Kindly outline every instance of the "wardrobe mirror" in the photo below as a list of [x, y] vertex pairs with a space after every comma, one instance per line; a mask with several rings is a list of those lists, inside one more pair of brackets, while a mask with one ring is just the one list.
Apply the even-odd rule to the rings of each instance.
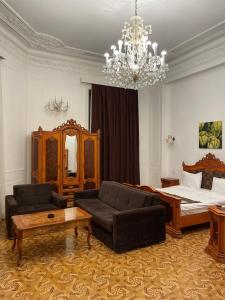
[[65, 176], [68, 177], [76, 177], [77, 175], [77, 137], [76, 135], [70, 136], [71, 135], [66, 135], [65, 144]]

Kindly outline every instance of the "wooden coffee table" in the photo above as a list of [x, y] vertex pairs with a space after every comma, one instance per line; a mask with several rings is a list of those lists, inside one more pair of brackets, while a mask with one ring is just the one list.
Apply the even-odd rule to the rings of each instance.
[[87, 227], [88, 230], [87, 239], [88, 248], [91, 249], [90, 240], [92, 231], [91, 224], [91, 220], [92, 216], [82, 209], [75, 207], [70, 208], [48, 211], [35, 213], [22, 215], [18, 215], [12, 216], [13, 227], [14, 231], [14, 242], [12, 248], [13, 251], [16, 246], [18, 252], [18, 256], [17, 265], [19, 266], [21, 262], [22, 256], [22, 244], [23, 238], [30, 237], [36, 235], [44, 234], [61, 230], [62, 231], [69, 228], [74, 228], [76, 237], [78, 236], [77, 228], [82, 226], [83, 227]]

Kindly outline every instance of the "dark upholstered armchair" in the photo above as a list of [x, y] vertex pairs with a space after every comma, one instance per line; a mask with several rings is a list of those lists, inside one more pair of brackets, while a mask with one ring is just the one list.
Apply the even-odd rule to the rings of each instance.
[[5, 214], [8, 237], [12, 239], [12, 225], [11, 216], [43, 211], [59, 209], [65, 208], [67, 204], [66, 200], [61, 196], [55, 192], [56, 188], [55, 184], [42, 183], [44, 184], [32, 184], [16, 185], [13, 187], [14, 195], [7, 195], [5, 198]]

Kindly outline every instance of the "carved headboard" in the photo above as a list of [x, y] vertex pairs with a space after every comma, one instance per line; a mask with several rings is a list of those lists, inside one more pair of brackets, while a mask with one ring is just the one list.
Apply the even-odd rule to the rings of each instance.
[[194, 173], [202, 172], [202, 188], [211, 189], [212, 187], [213, 177], [224, 178], [225, 178], [225, 163], [220, 160], [220, 159], [216, 158], [214, 154], [208, 153], [207, 155], [193, 165], [186, 165], [183, 161], [183, 170], [187, 172]]
[[209, 171], [215, 171], [224, 172], [225, 174], [225, 163], [220, 160], [221, 159], [216, 158], [214, 154], [208, 153], [207, 155], [193, 165], [186, 165], [183, 161], [183, 170], [189, 172], [204, 171], [202, 170]]

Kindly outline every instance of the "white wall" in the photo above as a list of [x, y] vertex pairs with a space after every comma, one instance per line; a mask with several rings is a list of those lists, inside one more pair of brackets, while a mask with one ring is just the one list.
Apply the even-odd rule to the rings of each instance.
[[[164, 103], [164, 108], [167, 114], [168, 119], [164, 123], [165, 135], [170, 134], [174, 135], [176, 139], [174, 145], [170, 146], [164, 144], [164, 153], [169, 156], [163, 167], [164, 175], [179, 176], [182, 169], [182, 160], [189, 164], [194, 163], [200, 159], [206, 154], [210, 152], [215, 154], [219, 158], [225, 161], [225, 150], [224, 152], [225, 139], [225, 64], [196, 74], [169, 84], [165, 86]], [[199, 122], [215, 121], [218, 120], [223, 120], [223, 149], [212, 150], [208, 149], [199, 149], [198, 134], [198, 130]]]
[[[4, 183], [4, 149], [3, 144], [1, 141], [0, 145], [0, 184], [0, 216], [2, 216], [3, 209], [2, 204], [4, 201], [4, 192], [5, 188]], [[0, 138], [3, 142], [3, 109], [2, 92], [2, 87], [1, 68], [1, 59], [0, 61]]]
[[[0, 154], [4, 165], [4, 171], [0, 185], [3, 186], [3, 190], [5, 194], [10, 194], [12, 190], [12, 185], [17, 184], [24, 183], [26, 175], [26, 113], [25, 115], [26, 107], [26, 81], [27, 77], [26, 56], [25, 50], [19, 45], [16, 46], [13, 39], [10, 42], [2, 31], [0, 34], [0, 55], [5, 58], [1, 64], [1, 69], [2, 103], [3, 117], [1, 120], [2, 127], [1, 136], [1, 142], [3, 146], [3, 153]], [[4, 216], [4, 194], [1, 200], [1, 212]]]
[[[12, 189], [15, 184], [29, 183], [31, 178], [31, 132], [38, 129], [40, 124], [44, 130], [51, 130], [67, 120], [73, 118], [84, 127], [88, 128], [88, 90], [91, 84], [86, 84], [79, 82], [82, 76], [87, 76], [94, 78], [100, 75], [101, 66], [97, 63], [85, 61], [58, 55], [28, 52], [25, 46], [0, 27], [0, 55], [6, 59], [2, 62], [0, 87], [2, 87], [2, 98], [0, 88], [0, 133], [1, 139], [0, 156], [4, 165], [0, 164], [0, 188], [2, 195], [0, 193], [0, 209], [4, 216], [4, 194], [12, 194]], [[45, 106], [49, 101], [55, 98], [62, 98], [69, 103], [69, 111], [65, 113], [46, 112]]]
[[[27, 97], [27, 182], [30, 182], [31, 171], [31, 132], [35, 130], [40, 126], [45, 130], [52, 130], [62, 123], [72, 118], [84, 127], [88, 129], [88, 90], [90, 89], [90, 85], [80, 83], [80, 78], [85, 71], [80, 70], [79, 72], [71, 70], [53, 68], [49, 65], [34, 65], [30, 64], [28, 68]], [[63, 98], [63, 100], [69, 104], [69, 110], [64, 113], [52, 112], [46, 111], [45, 107], [47, 103], [56, 97], [58, 99]]]
[[139, 125], [140, 147], [140, 183], [143, 185], [151, 185], [156, 187], [160, 186], [161, 166], [161, 134], [162, 130], [161, 126], [162, 122], [162, 107], [161, 84], [151, 87], [147, 87], [143, 89], [139, 90]]

